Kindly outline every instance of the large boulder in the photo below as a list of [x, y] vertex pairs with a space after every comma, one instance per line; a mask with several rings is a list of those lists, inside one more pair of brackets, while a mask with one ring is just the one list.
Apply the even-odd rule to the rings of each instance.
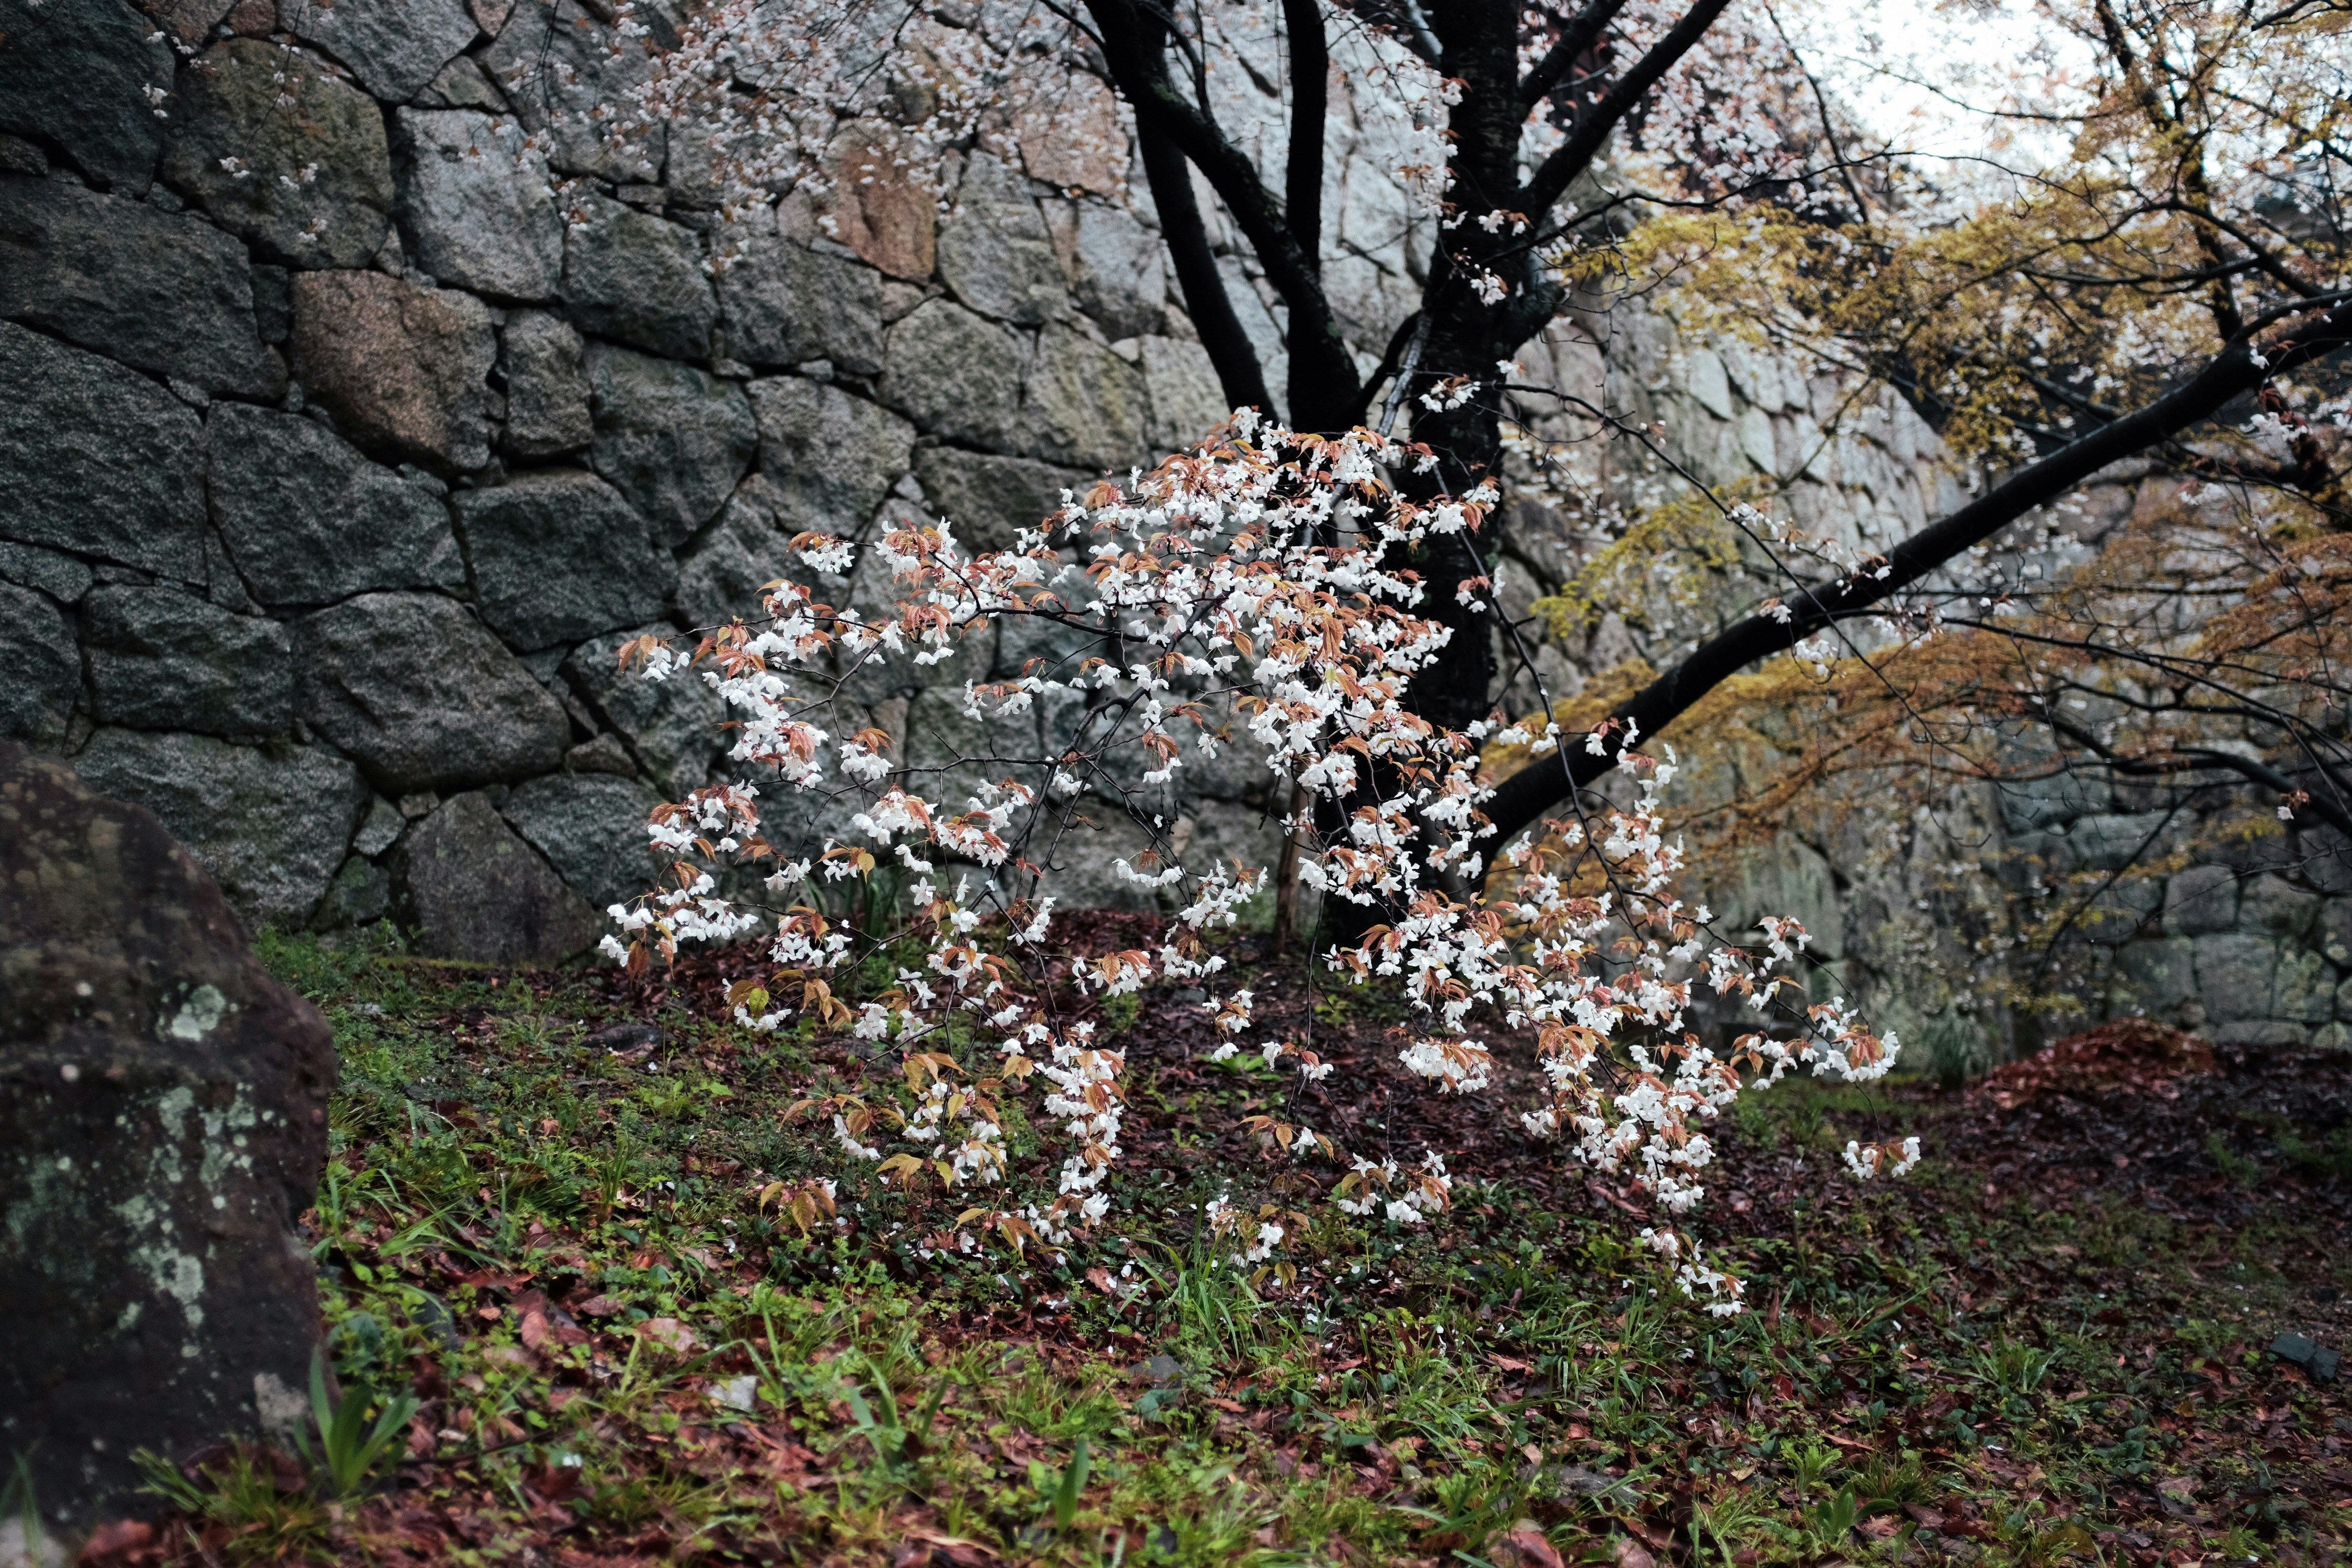
[[496, 358], [496, 345], [488, 307], [458, 289], [426, 289], [371, 270], [302, 273], [291, 281], [295, 364], [307, 397], [315, 400], [357, 444], [446, 473], [478, 470], [490, 460], [488, 376]]
[[194, 413], [152, 382], [111, 362], [0, 321], [0, 538], [90, 555], [184, 581], [204, 581], [202, 430]]
[[562, 285], [572, 318], [583, 330], [655, 354], [685, 359], [707, 358], [719, 310], [694, 232], [600, 195], [582, 198], [586, 221], [568, 229]]
[[218, 736], [263, 738], [289, 732], [294, 713], [290, 642], [284, 624], [266, 617], [236, 615], [192, 594], [169, 589], [119, 585], [100, 588], [87, 596], [82, 607], [94, 715], [98, 722], [149, 730], [184, 730]]
[[0, 742], [0, 1448], [29, 1467], [32, 1491], [52, 1532], [68, 1538], [103, 1517], [159, 1506], [140, 1489], [139, 1449], [177, 1461], [230, 1434], [285, 1437], [307, 1415], [303, 1391], [320, 1333], [310, 1252], [294, 1227], [322, 1172], [335, 1061], [330, 1031], [315, 1010], [261, 970], [221, 892], [147, 810], [100, 798], [62, 764]]
[[284, 6], [280, 12], [296, 36], [326, 50], [346, 66], [373, 96], [399, 103], [414, 98], [476, 37], [477, 26], [461, 0], [337, 0], [331, 5], [312, 2]]
[[557, 768], [570, 735], [570, 721], [562, 705], [465, 606], [436, 594], [381, 593], [360, 595], [305, 618], [294, 626], [299, 713], [309, 724], [355, 759], [386, 795], [519, 779]]
[[1052, 462], [1097, 470], [1120, 469], [1149, 459], [1150, 413], [1142, 370], [1111, 350], [1064, 327], [1048, 326], [1040, 335], [1035, 362], [1026, 380], [1024, 402], [1034, 457]]
[[10, 316], [139, 369], [177, 378], [208, 394], [274, 399], [285, 389], [285, 366], [260, 342], [253, 306], [251, 268], [244, 246], [196, 216], [167, 214], [147, 204], [97, 195], [58, 179], [0, 178], [0, 309]]
[[961, 303], [982, 314], [1034, 327], [1067, 311], [1067, 286], [1036, 205], [1020, 177], [986, 153], [971, 156], [951, 213], [938, 237], [938, 274]]
[[558, 961], [593, 946], [604, 927], [596, 914], [501, 818], [485, 794], [472, 791], [451, 798], [412, 830], [394, 852], [395, 880], [404, 887], [404, 912], [419, 932], [419, 949], [429, 955], [499, 963]]
[[578, 332], [559, 316], [545, 310], [512, 310], [500, 333], [499, 370], [507, 386], [508, 416], [502, 447], [509, 457], [522, 462], [540, 461], [581, 450], [590, 445], [593, 430], [583, 341]]
[[223, 893], [248, 925], [298, 929], [307, 923], [344, 852], [369, 796], [352, 763], [325, 746], [243, 746], [208, 736], [105, 728], [98, 731], [72, 764], [95, 789], [151, 809], [220, 884]]
[[70, 715], [81, 692], [81, 674], [71, 627], [56, 605], [44, 593], [0, 582], [0, 660], [5, 660], [7, 677], [0, 682], [0, 735], [53, 746], [63, 740]]
[[521, 474], [496, 488], [463, 491], [457, 499], [474, 571], [477, 602], [484, 620], [516, 647], [528, 651], [545, 648], [657, 616], [676, 579], [675, 559], [650, 537], [646, 522], [612, 488], [590, 474], [562, 468]]
[[1078, 204], [1076, 219], [1074, 297], [1081, 309], [1101, 324], [1108, 336], [1117, 339], [1159, 333], [1165, 323], [1167, 289], [1160, 239], [1122, 206], [1089, 202]]
[[606, 728], [621, 737], [646, 779], [669, 800], [682, 800], [688, 792], [704, 785], [731, 739], [719, 726], [726, 716], [722, 702], [696, 671], [677, 673], [657, 682], [619, 667], [616, 654], [623, 644], [643, 635], [675, 635], [668, 626], [652, 625], [615, 632], [581, 645], [567, 658], [561, 670]]
[[373, 463], [314, 419], [226, 403], [214, 408], [206, 423], [210, 513], [236, 570], [256, 599], [271, 607], [314, 607], [367, 591], [417, 587], [462, 588], [467, 579], [446, 500], [419, 481]]
[[[667, 122], [655, 115], [649, 124], [630, 126], [635, 117], [604, 112], [646, 79], [651, 66], [647, 53], [614, 31], [612, 9], [601, 0], [522, 0], [481, 11], [499, 34], [481, 61], [492, 79], [505, 87], [518, 120], [549, 142], [552, 167], [565, 174], [620, 183], [658, 181], [666, 160]], [[645, 8], [632, 20], [664, 27], [658, 10]]]
[[913, 426], [876, 403], [852, 395], [836, 386], [793, 376], [753, 381], [750, 389], [758, 421], [761, 468], [781, 509], [775, 522], [786, 540], [802, 531], [817, 530], [849, 536], [865, 528], [898, 476], [908, 472], [915, 434]]
[[867, 120], [843, 126], [827, 150], [823, 163], [830, 185], [824, 215], [830, 231], [866, 261], [893, 276], [919, 282], [929, 279], [937, 263], [937, 194], [923, 172], [922, 149], [910, 133], [886, 121]]
[[262, 247], [271, 258], [302, 268], [352, 268], [366, 265], [384, 242], [394, 192], [383, 112], [373, 100], [314, 60], [257, 39], [239, 37], [218, 44], [201, 57], [203, 68], [184, 71], [163, 161], [164, 176], [231, 231]]
[[1036, 528], [1063, 509], [1065, 489], [1083, 495], [1094, 481], [1087, 474], [1027, 459], [970, 452], [935, 446], [916, 451], [913, 469], [927, 500], [927, 511], [954, 522], [956, 538], [972, 551], [1011, 549], [1016, 530]]
[[597, 911], [634, 899], [653, 888], [660, 864], [652, 854], [646, 830], [648, 816], [659, 801], [653, 792], [633, 779], [604, 773], [563, 773], [532, 780], [515, 789], [503, 807], [506, 818], [556, 868], [565, 882]]
[[883, 362], [881, 275], [869, 267], [769, 235], [744, 239], [717, 279], [717, 294], [725, 318], [730, 353], [734, 358], [761, 368], [785, 368], [817, 360], [829, 361], [836, 369], [864, 375], [880, 372]]
[[722, 505], [748, 469], [761, 439], [751, 405], [741, 387], [688, 364], [597, 343], [586, 354], [594, 429], [590, 462], [651, 523], [666, 543], [674, 546], [690, 538]]
[[510, 121], [465, 110], [434, 111], [404, 108], [399, 114], [398, 216], [417, 264], [439, 280], [506, 300], [543, 300], [554, 299], [562, 279], [564, 226], [550, 194], [545, 157], [525, 144], [524, 132]]
[[1009, 451], [1016, 447], [1021, 422], [1017, 394], [1026, 366], [1024, 343], [1004, 329], [942, 298], [926, 301], [889, 329], [886, 368], [877, 386], [882, 401], [908, 415], [924, 431], [984, 449]]
[[1150, 408], [1150, 424], [1147, 437], [1150, 460], [1191, 447], [1225, 421], [1232, 412], [1224, 399], [1221, 382], [1205, 349], [1199, 342], [1148, 335], [1139, 341], [1139, 356]]
[[59, 148], [77, 169], [100, 184], [142, 195], [152, 178], [165, 125], [147, 92], [173, 82], [174, 57], [152, 23], [124, 0], [0, 0], [0, 132], [40, 138]]

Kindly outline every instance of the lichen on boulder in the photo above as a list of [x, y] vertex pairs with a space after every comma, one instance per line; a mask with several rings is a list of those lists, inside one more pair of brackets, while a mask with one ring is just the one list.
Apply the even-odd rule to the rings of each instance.
[[294, 1225], [321, 1175], [335, 1060], [330, 1032], [317, 1010], [263, 972], [220, 891], [147, 810], [97, 796], [62, 763], [0, 742], [0, 1455], [26, 1463], [47, 1529], [68, 1539], [99, 1518], [156, 1506], [137, 1490], [140, 1447], [177, 1459], [230, 1435], [278, 1436], [307, 1412], [300, 1394], [320, 1334], [311, 1258]]

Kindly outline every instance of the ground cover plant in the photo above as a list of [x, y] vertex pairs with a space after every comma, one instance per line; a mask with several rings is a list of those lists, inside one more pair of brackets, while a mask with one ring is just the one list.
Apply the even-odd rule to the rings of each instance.
[[[763, 1034], [715, 1016], [751, 957], [704, 956], [653, 976], [485, 970], [279, 941], [268, 961], [328, 1011], [344, 1056], [331, 1164], [308, 1225], [321, 1268], [336, 1384], [310, 1456], [230, 1447], [153, 1474], [173, 1511], [158, 1525], [103, 1531], [95, 1562], [669, 1563], [2336, 1563], [2352, 1542], [2352, 1406], [2337, 1385], [2270, 1352], [2282, 1331], [2337, 1348], [2352, 1336], [2344, 1147], [2352, 1060], [2275, 1049], [2229, 1051], [2124, 1027], [1948, 1089], [1925, 1076], [1862, 1087], [1793, 1080], [1741, 1101], [1721, 1131], [1740, 1181], [1705, 1216], [1712, 1249], [1747, 1278], [1748, 1312], [1716, 1319], [1685, 1300], [1635, 1236], [1649, 1203], [1459, 1097], [1420, 1093], [1389, 1039], [1408, 1009], [1378, 985], [1330, 994], [1242, 932], [1223, 946], [1271, 1018], [1351, 1065], [1349, 1094], [1313, 1113], [1367, 1149], [1441, 1150], [1459, 1173], [1450, 1211], [1420, 1226], [1320, 1205], [1284, 1272], [1234, 1262], [1202, 1219], [1240, 1172], [1279, 1198], [1289, 1160], [1249, 1122], [1322, 1092], [1247, 1054], [1213, 1063], [1213, 1030], [1164, 990], [1092, 1004], [1129, 1057], [1128, 1158], [1106, 1192], [1126, 1239], [1118, 1253], [1017, 1254], [957, 1230], [954, 1205], [843, 1175], [832, 1130], [794, 1106], [901, 1074], [869, 1041], [818, 1022]], [[1900, 1131], [1922, 1135], [1928, 1159], [1906, 1184], [1851, 1181], [1837, 1152]], [[1063, 916], [1048, 938], [1057, 952], [1099, 954], [1151, 934], [1144, 917]], [[391, 1451], [369, 1460], [351, 1446], [397, 1400], [418, 1402]], [[1497, 1095], [1535, 1068], [1532, 1050], [1497, 1049]], [[1045, 1167], [1052, 1155], [1012, 1120], [1010, 1160]]]

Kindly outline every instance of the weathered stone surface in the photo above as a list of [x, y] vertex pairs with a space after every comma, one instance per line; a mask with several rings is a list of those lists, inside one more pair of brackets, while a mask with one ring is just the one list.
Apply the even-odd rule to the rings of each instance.
[[2261, 938], [2231, 932], [2203, 935], [2194, 940], [2194, 960], [2199, 998], [2210, 1019], [2226, 1020], [2266, 1017], [2271, 1015], [2272, 981], [2278, 955], [2275, 946]]
[[1192, 447], [1230, 416], [1220, 381], [1205, 349], [1197, 342], [1148, 335], [1139, 341], [1141, 365], [1151, 412], [1148, 439], [1152, 458]]
[[96, 789], [150, 808], [219, 883], [224, 895], [250, 927], [305, 925], [339, 863], [369, 796], [352, 763], [328, 747], [268, 748], [236, 744], [209, 736], [106, 728], [99, 730], [72, 765]]
[[961, 303], [986, 316], [1034, 327], [1066, 310], [1067, 287], [1035, 203], [1019, 176], [987, 153], [971, 154], [951, 212], [937, 238], [938, 274]]
[[2325, 1023], [2332, 1019], [2337, 981], [2334, 967], [2321, 955], [2291, 942], [2281, 946], [2277, 966], [2273, 972], [2270, 1012], [2273, 1016], [2310, 1024]]
[[706, 358], [719, 310], [693, 232], [602, 196], [586, 198], [587, 224], [567, 230], [562, 289], [572, 320], [584, 331], [650, 353], [676, 358]]
[[296, 36], [324, 49], [345, 66], [373, 96], [400, 103], [414, 98], [475, 37], [478, 27], [459, 0], [298, 0], [285, 7], [284, 21]]
[[1017, 445], [1021, 418], [1015, 392], [1024, 373], [1025, 345], [1007, 331], [943, 299], [925, 301], [889, 330], [886, 366], [877, 389], [883, 401], [908, 415], [925, 431], [985, 449], [1010, 451]]
[[184, 580], [203, 579], [202, 430], [194, 413], [160, 386], [111, 363], [8, 323], [0, 323], [0, 537], [67, 550]]
[[752, 618], [763, 613], [763, 585], [771, 581], [800, 575], [789, 550], [790, 533], [783, 531], [779, 521], [797, 514], [797, 504], [782, 494], [765, 474], [755, 473], [747, 478], [721, 510], [718, 521], [679, 557], [679, 578], [675, 598], [679, 613], [691, 626], [709, 626], [732, 618]]
[[417, 107], [430, 109], [478, 109], [496, 115], [511, 111], [505, 97], [473, 57], [461, 56], [450, 61], [414, 100]]
[[853, 374], [872, 374], [883, 369], [881, 276], [869, 267], [768, 235], [742, 240], [739, 254], [719, 276], [716, 286], [732, 357], [760, 368], [783, 368], [820, 359]]
[[464, 606], [439, 595], [383, 593], [362, 595], [308, 617], [294, 626], [299, 710], [307, 722], [359, 761], [377, 787], [389, 795], [527, 777], [557, 767], [570, 735], [570, 721], [561, 705]]
[[69, 1537], [102, 1518], [151, 1509], [133, 1455], [147, 1447], [177, 1461], [230, 1434], [286, 1439], [320, 1332], [309, 1247], [293, 1227], [322, 1169], [335, 1056], [324, 1020], [254, 962], [223, 894], [146, 810], [96, 797], [64, 764], [0, 745], [0, 1309], [11, 1327], [0, 1342], [0, 1447], [28, 1464], [33, 1495], [53, 1533]]
[[1090, 73], [1071, 72], [1049, 94], [1042, 94], [1019, 106], [1013, 129], [1026, 170], [1036, 178], [1059, 187], [1108, 194], [1118, 188], [1129, 167], [1120, 154], [1126, 150], [1127, 133], [1120, 125], [1118, 101], [1109, 87]]
[[1160, 238], [1122, 207], [1089, 202], [1079, 204], [1076, 222], [1074, 296], [1081, 310], [1098, 321], [1112, 339], [1146, 336], [1163, 331], [1167, 289]]
[[618, 668], [616, 654], [623, 643], [646, 633], [676, 634], [669, 626], [650, 625], [610, 634], [582, 645], [564, 661], [562, 673], [606, 726], [625, 740], [646, 778], [668, 799], [677, 799], [707, 783], [711, 769], [730, 742], [719, 726], [725, 715], [718, 696], [695, 674], [680, 673], [657, 682]]
[[1024, 411], [1032, 434], [1032, 455], [1049, 461], [1093, 469], [1121, 468], [1148, 458], [1150, 413], [1141, 372], [1117, 353], [1073, 331], [1050, 325], [1040, 336], [1036, 362], [1025, 381]]
[[212, 29], [226, 16], [236, 0], [152, 0], [148, 7], [151, 14], [184, 42], [198, 47], [207, 41]]
[[2175, 935], [2192, 936], [2230, 931], [2236, 925], [2239, 897], [2237, 872], [2224, 865], [2193, 866], [2174, 876], [2168, 884], [2165, 912], [2166, 928]]
[[560, 873], [567, 885], [598, 912], [651, 889], [660, 865], [649, 852], [645, 823], [659, 798], [635, 780], [601, 773], [573, 773], [533, 780], [515, 789], [503, 808], [507, 819]]
[[782, 507], [776, 524], [786, 539], [806, 529], [852, 533], [868, 521], [898, 477], [908, 471], [915, 433], [912, 426], [878, 405], [852, 395], [834, 385], [791, 376], [755, 381], [749, 387], [758, 421], [760, 465]]
[[761, 439], [751, 403], [741, 387], [688, 365], [596, 343], [586, 351], [594, 427], [590, 462], [673, 546], [692, 536], [721, 506], [748, 469]]
[[[554, 143], [551, 163], [559, 171], [620, 183], [659, 180], [665, 161], [667, 128], [659, 120], [641, 132], [623, 133], [614, 117], [597, 114], [598, 108], [625, 102], [628, 90], [645, 79], [649, 63], [641, 47], [613, 36], [609, 9], [584, 7], [574, 0], [524, 0], [483, 19], [499, 36], [481, 61], [493, 80], [507, 87], [516, 115], [528, 129], [546, 133]], [[663, 26], [658, 12], [640, 9], [635, 19]]]
[[583, 339], [562, 318], [547, 311], [519, 310], [510, 314], [500, 334], [499, 369], [506, 384], [509, 410], [503, 446], [509, 456], [524, 461], [541, 460], [587, 447], [593, 435]]
[[256, 598], [272, 607], [315, 606], [372, 590], [418, 587], [462, 588], [467, 578], [445, 500], [419, 483], [376, 465], [314, 420], [236, 404], [215, 408], [206, 424], [210, 510], [237, 571]]
[[511, 121], [465, 110], [435, 110], [403, 109], [398, 115], [397, 217], [415, 264], [439, 280], [504, 300], [543, 300], [556, 297], [562, 276], [564, 227], [547, 188], [548, 169], [542, 154], [524, 145], [524, 132]]
[[[300, 268], [351, 268], [364, 265], [384, 241], [394, 192], [382, 110], [366, 94], [313, 62], [258, 39], [233, 37], [205, 52], [205, 68], [184, 72], [162, 167], [167, 181], [194, 197], [213, 217], [275, 258]], [[290, 107], [278, 106], [280, 92], [294, 99]]]
[[2139, 1009], [2168, 1015], [2194, 998], [2197, 989], [2194, 946], [2187, 938], [2131, 942], [2118, 950], [2116, 962], [2116, 995], [2114, 1004], [2120, 1012]]
[[455, 289], [427, 289], [375, 272], [320, 272], [301, 274], [292, 280], [294, 363], [307, 395], [332, 414], [341, 431], [358, 444], [447, 473], [478, 469], [489, 462], [487, 377], [496, 352], [488, 310], [476, 299]]
[[923, 164], [921, 152], [898, 127], [868, 120], [845, 127], [826, 152], [825, 165], [832, 181], [827, 208], [833, 232], [864, 259], [895, 277], [920, 281], [930, 279], [937, 261], [937, 194], [912, 172]]
[[392, 916], [394, 904], [392, 879], [388, 870], [358, 854], [349, 856], [331, 879], [312, 918], [312, 929], [323, 931], [337, 931], [369, 926]]
[[2239, 907], [2237, 925], [2242, 930], [2297, 941], [2306, 936], [2321, 904], [2320, 896], [2309, 889], [2298, 887], [2275, 873], [2263, 873], [2244, 888]]
[[288, 733], [294, 715], [290, 640], [282, 623], [263, 617], [234, 615], [195, 595], [167, 588], [115, 586], [97, 588], [83, 604], [86, 648], [96, 721], [143, 730], [186, 730], [216, 736], [260, 738]]
[[509, 963], [557, 961], [593, 946], [602, 930], [594, 911], [502, 820], [486, 795], [473, 791], [449, 799], [415, 827], [394, 852], [394, 879], [404, 893], [405, 911], [419, 930], [419, 949], [431, 955]]
[[254, 315], [249, 263], [244, 247], [195, 215], [169, 215], [147, 204], [97, 195], [60, 180], [0, 177], [0, 310], [131, 366], [176, 377], [208, 393], [273, 399], [284, 391], [285, 368], [260, 342]]
[[87, 592], [94, 578], [90, 568], [78, 559], [51, 551], [0, 541], [0, 579], [37, 590], [61, 604], [75, 605]]
[[929, 510], [956, 523], [956, 537], [973, 550], [1011, 549], [1017, 528], [1036, 528], [1063, 507], [1062, 491], [1068, 488], [1082, 494], [1093, 481], [1088, 475], [1027, 459], [967, 452], [954, 447], [923, 447], [914, 454], [914, 472], [924, 491]]
[[174, 58], [150, 21], [123, 0], [8, 0], [0, 8], [0, 132], [39, 137], [60, 148], [79, 171], [100, 184], [142, 195], [152, 175], [164, 127], [144, 90], [151, 85], [168, 87], [173, 79]]
[[2094, 814], [2076, 820], [2068, 829], [2067, 842], [2079, 865], [2101, 870], [2117, 870], [2160, 849], [2168, 815], [2160, 812], [2142, 814]]
[[647, 523], [608, 484], [578, 470], [546, 470], [518, 475], [500, 487], [459, 492], [457, 504], [473, 567], [478, 605], [485, 621], [515, 647], [529, 651], [576, 640], [657, 614], [676, 579], [675, 561], [649, 537]]
[[63, 740], [68, 717], [81, 694], [81, 675], [72, 628], [55, 605], [40, 593], [0, 583], [0, 661], [5, 661], [5, 678], [0, 679], [0, 735], [52, 746]]

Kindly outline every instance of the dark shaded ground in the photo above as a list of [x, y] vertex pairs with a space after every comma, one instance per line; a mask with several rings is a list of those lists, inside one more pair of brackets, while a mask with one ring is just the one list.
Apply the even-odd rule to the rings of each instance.
[[[697, 958], [646, 988], [614, 976], [500, 974], [284, 948], [276, 959], [336, 1020], [347, 1060], [333, 1175], [316, 1218], [347, 1383], [425, 1401], [376, 1497], [335, 1504], [289, 1460], [222, 1460], [194, 1479], [160, 1536], [125, 1532], [114, 1562], [308, 1554], [351, 1561], [587, 1563], [701, 1559], [846, 1563], [2338, 1563], [2352, 1538], [2352, 1401], [2268, 1349], [2283, 1331], [2352, 1349], [2352, 1057], [2220, 1050], [2128, 1028], [2059, 1047], [1958, 1092], [1896, 1080], [1866, 1092], [1792, 1082], [1751, 1099], [1722, 1130], [1725, 1155], [1699, 1227], [1748, 1279], [1750, 1313], [1719, 1321], [1684, 1307], [1631, 1235], [1650, 1220], [1643, 1201], [1520, 1134], [1524, 1052], [1481, 1095], [1436, 1098], [1396, 1066], [1392, 997], [1305, 989], [1296, 964], [1256, 975], [1259, 1037], [1310, 1040], [1340, 1070], [1301, 1100], [1253, 1054], [1212, 1066], [1206, 1018], [1171, 993], [1094, 1008], [1129, 1055], [1125, 1170], [1106, 1236], [1057, 1265], [987, 1251], [924, 1259], [920, 1241], [952, 1232], [962, 1193], [909, 1201], [861, 1184], [823, 1130], [783, 1115], [803, 1096], [898, 1082], [895, 1054], [811, 1027], [763, 1038], [709, 1023], [735, 964]], [[1423, 1231], [1346, 1221], [1318, 1197], [1338, 1173], [1265, 1149], [1241, 1119], [1278, 1110], [1371, 1156], [1439, 1151], [1460, 1181], [1454, 1213]], [[1220, 1191], [1316, 1216], [1285, 1255], [1298, 1275], [1254, 1294], [1197, 1244], [1200, 1204]], [[1928, 1160], [1908, 1182], [1857, 1185], [1836, 1162], [1847, 1138], [1922, 1135]], [[1148, 922], [1097, 916], [1055, 928], [1080, 952], [1141, 944]], [[780, 1194], [819, 1173], [840, 1179], [839, 1220], [791, 1216]], [[1016, 1129], [1016, 1186], [1043, 1180], [1059, 1156]]]

